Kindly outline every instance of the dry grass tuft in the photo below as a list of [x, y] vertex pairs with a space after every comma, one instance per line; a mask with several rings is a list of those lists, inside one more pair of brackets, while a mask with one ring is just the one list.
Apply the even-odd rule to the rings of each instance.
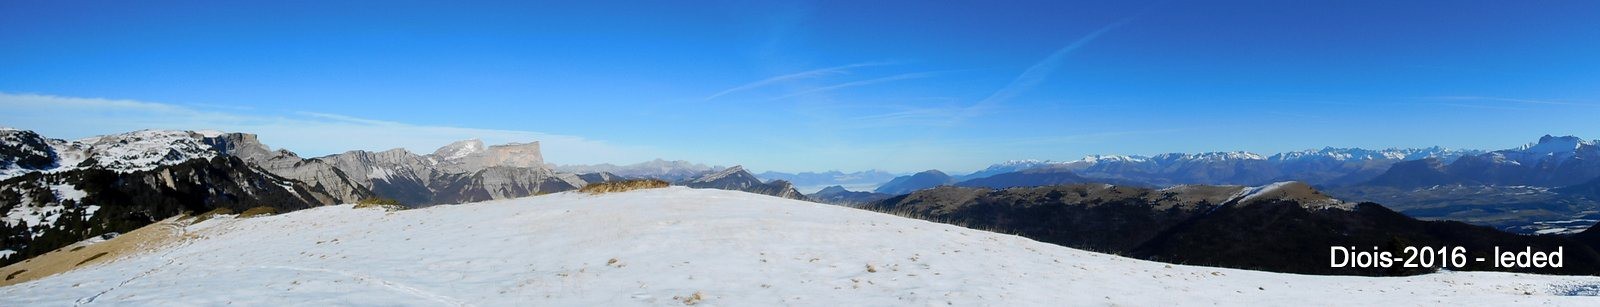
[[275, 208], [263, 206], [259, 206], [248, 209], [238, 215], [241, 218], [249, 218], [259, 216], [276, 214], [278, 212]]
[[692, 295], [686, 296], [674, 296], [673, 299], [681, 302], [686, 305], [694, 305], [698, 303], [704, 299], [704, 294], [699, 291], [695, 291]]
[[408, 207], [396, 200], [384, 198], [370, 198], [359, 201], [354, 207], [355, 209], [374, 208], [381, 208], [390, 212], [408, 209]]
[[190, 224], [197, 224], [206, 220], [208, 220], [218, 215], [229, 215], [235, 213], [231, 209], [225, 208], [218, 208], [201, 214], [195, 217], [195, 220]]
[[642, 189], [659, 188], [663, 188], [669, 186], [668, 182], [656, 179], [634, 179], [630, 180], [611, 181], [588, 184], [578, 191], [591, 194], [598, 194], [620, 192]]

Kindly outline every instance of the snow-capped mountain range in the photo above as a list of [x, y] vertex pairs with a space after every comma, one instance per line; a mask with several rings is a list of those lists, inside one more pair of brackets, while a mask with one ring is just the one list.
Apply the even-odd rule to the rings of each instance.
[[897, 176], [893, 173], [877, 170], [872, 170], [852, 172], [834, 170], [823, 172], [807, 172], [791, 173], [768, 171], [756, 174], [760, 178], [764, 180], [783, 180], [793, 183], [802, 191], [820, 190], [829, 186], [844, 186], [859, 189], [871, 190]]
[[1014, 160], [993, 165], [983, 170], [959, 177], [962, 181], [1029, 169], [1052, 168], [1068, 170], [1084, 177], [1139, 182], [1162, 186], [1182, 184], [1230, 184], [1257, 185], [1286, 180], [1304, 181], [1313, 184], [1347, 184], [1361, 182], [1378, 175], [1390, 165], [1397, 162], [1431, 158], [1450, 161], [1463, 156], [1481, 154], [1481, 151], [1449, 149], [1440, 147], [1374, 150], [1357, 148], [1327, 148], [1273, 154], [1269, 156], [1242, 151], [1193, 153], [1170, 153], [1151, 156], [1127, 155], [1091, 155], [1074, 161]]
[[1416, 187], [1438, 185], [1492, 185], [1561, 187], [1579, 184], [1600, 177], [1600, 140], [1585, 140], [1572, 136], [1555, 136], [1545, 135], [1536, 142], [1513, 148], [1485, 153], [1463, 156], [1453, 160], [1439, 159], [1423, 159], [1395, 165], [1372, 181], [1373, 185], [1400, 187]]

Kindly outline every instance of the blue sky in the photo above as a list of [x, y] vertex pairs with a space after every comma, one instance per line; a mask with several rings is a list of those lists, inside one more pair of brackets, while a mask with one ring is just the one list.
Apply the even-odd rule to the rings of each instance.
[[1026, 1], [628, 2], [340, 2], [105, 2], [0, 0], [0, 124], [71, 139], [143, 128], [228, 130], [259, 133], [268, 144], [313, 156], [349, 150], [402, 147], [425, 153], [454, 139], [477, 137], [491, 143], [540, 140], [551, 163], [632, 163], [657, 157], [780, 171], [941, 169], [961, 172], [1009, 159], [1075, 159], [1087, 154], [1139, 154], [1239, 150], [1267, 153], [1327, 146], [1509, 148], [1548, 134], [1600, 137], [1600, 2], [1588, 1]]

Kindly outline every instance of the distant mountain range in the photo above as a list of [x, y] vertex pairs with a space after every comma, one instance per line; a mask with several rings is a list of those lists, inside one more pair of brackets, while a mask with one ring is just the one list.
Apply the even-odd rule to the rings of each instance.
[[1545, 135], [1536, 142], [1514, 148], [1461, 157], [1455, 160], [1425, 159], [1397, 163], [1378, 176], [1363, 183], [1329, 188], [1329, 192], [1357, 200], [1381, 202], [1409, 215], [1426, 219], [1446, 219], [1464, 221], [1527, 233], [1574, 233], [1585, 229], [1600, 220], [1600, 194], [1593, 193], [1600, 178], [1600, 142], [1569, 136], [1558, 137]]
[[1446, 161], [1451, 161], [1463, 156], [1481, 153], [1473, 150], [1459, 150], [1440, 148], [1370, 150], [1357, 148], [1329, 148], [1281, 153], [1268, 156], [1245, 152], [1172, 153], [1149, 156], [1095, 155], [1078, 160], [1064, 162], [1042, 161], [1016, 161], [991, 167], [979, 174], [997, 173], [997, 170], [1018, 170], [1044, 168], [1055, 168], [1071, 171], [1083, 177], [1122, 180], [1158, 186], [1167, 186], [1183, 184], [1229, 184], [1256, 185], [1293, 179], [1315, 185], [1336, 185], [1363, 182], [1381, 174], [1391, 165], [1398, 162], [1431, 158]]
[[896, 177], [893, 173], [876, 170], [861, 171], [848, 173], [835, 170], [824, 172], [811, 172], [789, 173], [769, 171], [756, 174], [756, 176], [765, 180], [782, 180], [790, 182], [798, 187], [811, 187], [815, 189], [830, 186], [875, 187]]
[[969, 174], [943, 177], [926, 172], [896, 178], [881, 186], [876, 192], [898, 194], [943, 185], [957, 185], [999, 188], [1089, 182], [1107, 182], [1157, 187], [1187, 184], [1217, 184], [1256, 185], [1289, 180], [1306, 182], [1315, 185], [1337, 185], [1363, 182], [1382, 174], [1393, 163], [1431, 158], [1446, 161], [1452, 161], [1463, 156], [1478, 154], [1483, 151], [1449, 149], [1438, 147], [1414, 149], [1390, 149], [1328, 148], [1287, 152], [1265, 156], [1248, 152], [1169, 153], [1152, 156], [1124, 155], [1091, 155], [1074, 161], [1015, 160], [999, 163]]
[[1441, 148], [1392, 149], [1328, 148], [1280, 153], [1267, 156], [1246, 152], [1174, 153], [1151, 156], [1091, 155], [1075, 161], [1015, 160], [996, 164], [971, 174], [952, 176], [934, 170], [896, 178], [880, 186], [875, 192], [896, 195], [946, 185], [997, 189], [1083, 183], [1111, 183], [1120, 185], [1159, 188], [1181, 185], [1258, 185], [1283, 181], [1299, 181], [1324, 188], [1330, 193], [1356, 201], [1376, 201], [1418, 218], [1459, 220], [1525, 233], [1571, 233], [1581, 231], [1600, 219], [1600, 196], [1583, 187], [1599, 185], [1600, 175], [1600, 142], [1569, 136], [1546, 136], [1528, 145], [1490, 152]]
[[874, 202], [894, 196], [895, 195], [873, 192], [850, 191], [842, 186], [834, 185], [822, 189], [815, 193], [807, 195], [807, 199], [812, 201], [830, 204], [849, 206], [856, 206], [869, 203]]
[[944, 185], [948, 185], [956, 183], [958, 179], [938, 170], [929, 170], [909, 175], [896, 177], [885, 183], [877, 188], [873, 192], [893, 195], [904, 194], [923, 189]]
[[669, 161], [660, 159], [625, 165], [604, 164], [586, 165], [556, 165], [551, 168], [557, 171], [569, 173], [599, 173], [604, 172], [627, 178], [655, 178], [674, 182], [686, 180], [709, 173], [724, 170], [724, 166], [709, 166], [682, 160]]
[[922, 190], [869, 204], [863, 208], [1018, 235], [1045, 242], [1165, 262], [1312, 274], [1409, 275], [1433, 272], [1436, 268], [1330, 268], [1329, 246], [1373, 247], [1400, 255], [1404, 246], [1463, 246], [1470, 256], [1490, 258], [1495, 246], [1526, 246], [1545, 251], [1564, 248], [1568, 262], [1560, 269], [1512, 269], [1495, 267], [1486, 262], [1469, 262], [1464, 269], [1589, 275], [1600, 271], [1600, 244], [1586, 236], [1524, 236], [1461, 223], [1416, 220], [1373, 203], [1355, 203], [1335, 199], [1301, 182], [1282, 182], [1259, 186], [1186, 185], [1160, 189], [1102, 184], [1075, 184], [1003, 189], [947, 186]]
[[734, 166], [712, 173], [705, 174], [680, 183], [678, 184], [694, 188], [707, 188], [742, 191], [794, 199], [805, 200], [805, 197], [788, 182], [781, 180], [774, 180], [770, 182], [763, 182], [741, 166]]
[[1452, 161], [1439, 159], [1423, 159], [1396, 164], [1381, 175], [1371, 180], [1368, 185], [1408, 188], [1439, 185], [1514, 185], [1557, 187], [1575, 185], [1600, 178], [1600, 141], [1586, 140], [1571, 136], [1557, 137], [1546, 135], [1534, 143], [1515, 148], [1461, 157]]

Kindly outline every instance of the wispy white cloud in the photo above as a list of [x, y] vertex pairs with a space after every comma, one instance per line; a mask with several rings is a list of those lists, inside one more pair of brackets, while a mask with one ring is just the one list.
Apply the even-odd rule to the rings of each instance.
[[895, 112], [857, 117], [852, 120], [859, 123], [861, 127], [914, 125], [950, 126], [997, 109], [998, 105], [1036, 87], [1044, 81], [1062, 65], [1068, 55], [1093, 41], [1108, 32], [1129, 22], [1131, 18], [1104, 26], [1058, 49], [1045, 58], [1035, 63], [1025, 70], [1009, 83], [983, 99], [971, 105], [959, 106], [914, 107]]
[[778, 100], [800, 96], [827, 92], [842, 89], [902, 80], [916, 79], [932, 77], [946, 71], [935, 71], [929, 72], [907, 73], [878, 78], [848, 82], [832, 85], [812, 88], [796, 92], [770, 99], [771, 100]]
[[811, 70], [776, 76], [727, 89], [711, 95], [702, 100], [709, 101], [734, 93], [768, 86], [792, 81], [836, 75], [848, 74], [853, 69], [866, 67], [892, 65], [896, 63], [893, 62], [866, 62]]
[[851, 127], [858, 128], [903, 126], [954, 126], [969, 118], [985, 113], [995, 106], [968, 106], [947, 105], [943, 106], [924, 106], [904, 107], [899, 111], [855, 117], [850, 119]]
[[1542, 105], [1588, 106], [1600, 106], [1600, 104], [1580, 102], [1534, 99], [1513, 98], [1497, 97], [1473, 96], [1440, 96], [1438, 97], [1430, 97], [1428, 98], [1439, 100], [1470, 101], [1511, 102], [1512, 103]]
[[1087, 45], [1104, 34], [1129, 22], [1128, 18], [1100, 28], [1058, 49], [1042, 60], [1029, 67], [1011, 82], [976, 104], [980, 106], [990, 105], [1003, 102], [1031, 89], [1041, 83], [1050, 75], [1061, 66], [1066, 57], [1074, 51]]
[[436, 148], [457, 140], [479, 138], [489, 143], [540, 141], [547, 162], [566, 164], [642, 161], [658, 157], [660, 152], [652, 148], [628, 146], [574, 136], [529, 131], [425, 125], [370, 119], [344, 115], [309, 112], [290, 112], [284, 115], [267, 115], [260, 112], [246, 114], [200, 110], [180, 105], [115, 99], [65, 97], [47, 95], [0, 93], [0, 108], [7, 111], [0, 114], [0, 125], [35, 130], [48, 137], [75, 138], [145, 129], [167, 129], [190, 130], [210, 129], [258, 134], [261, 140], [270, 146], [289, 149], [306, 156], [317, 156], [357, 149], [374, 150], [402, 148], [421, 153], [430, 153]]
[[1436, 105], [1460, 108], [1483, 109], [1501, 110], [1522, 111], [1529, 110], [1525, 108], [1491, 105], [1468, 104], [1458, 103], [1436, 103]]

